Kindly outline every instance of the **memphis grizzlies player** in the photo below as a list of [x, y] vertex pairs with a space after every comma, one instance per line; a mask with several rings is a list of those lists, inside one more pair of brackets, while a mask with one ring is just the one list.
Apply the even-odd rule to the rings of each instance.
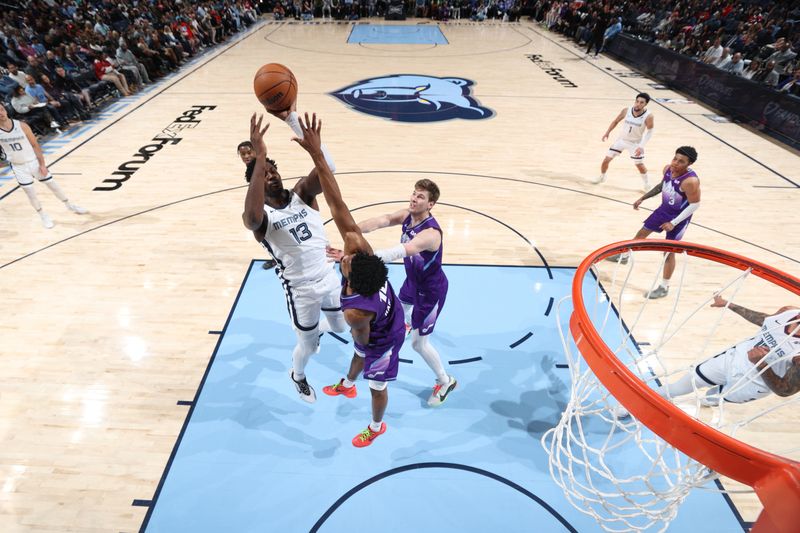
[[663, 396], [672, 398], [691, 393], [696, 388], [710, 388], [702, 404], [715, 405], [721, 400], [736, 403], [743, 403], [758, 399], [773, 393], [783, 397], [790, 396], [800, 391], [800, 308], [786, 306], [771, 316], [729, 302], [715, 294], [712, 307], [727, 307], [761, 329], [757, 334], [702, 362], [676, 382], [661, 388], [658, 392]]
[[619, 123], [624, 122], [618, 138], [609, 149], [601, 165], [601, 175], [591, 182], [597, 184], [606, 181], [606, 175], [610, 162], [624, 150], [628, 151], [632, 160], [639, 171], [642, 182], [642, 190], [646, 192], [649, 188], [649, 181], [647, 171], [644, 162], [644, 147], [652, 136], [654, 125], [654, 119], [647, 107], [651, 97], [646, 93], [641, 93], [637, 95], [633, 106], [622, 110], [612, 122], [601, 139], [606, 142], [610, 134]]
[[306, 177], [299, 180], [291, 190], [284, 189], [275, 161], [268, 159], [264, 136], [270, 124], [261, 129], [263, 117], [251, 116], [250, 139], [256, 156], [248, 163], [246, 178], [249, 182], [242, 218], [245, 226], [252, 231], [256, 240], [262, 244], [277, 264], [277, 271], [286, 295], [287, 307], [298, 340], [292, 354], [292, 367], [289, 374], [301, 399], [312, 404], [316, 399], [315, 391], [308, 383], [305, 373], [305, 368], [310, 357], [318, 349], [320, 313], [324, 312], [331, 330], [341, 332], [346, 330], [340, 304], [340, 281], [327, 259], [325, 251], [328, 243], [315, 197], [322, 192], [316, 168]]
[[[448, 280], [442, 268], [443, 243], [441, 227], [430, 212], [441, 195], [438, 186], [430, 179], [422, 179], [415, 183], [408, 208], [360, 222], [359, 227], [364, 234], [388, 226], [402, 225], [401, 243], [389, 249], [375, 251], [375, 255], [388, 262], [403, 258], [407, 278], [398, 294], [406, 315], [406, 323], [411, 325], [412, 347], [420, 354], [436, 376], [436, 382], [428, 401], [428, 406], [440, 406], [457, 386], [457, 380], [445, 372], [439, 353], [428, 340], [444, 305], [448, 288]], [[329, 250], [329, 257], [339, 260], [342, 254], [340, 250]]]
[[17, 181], [27, 196], [29, 201], [40, 217], [44, 227], [49, 229], [54, 226], [53, 221], [43, 209], [34, 189], [34, 179], [46, 185], [53, 193], [71, 211], [77, 214], [87, 214], [86, 210], [70, 202], [62, 189], [55, 181], [47, 168], [42, 151], [33, 132], [25, 122], [11, 119], [8, 115], [6, 108], [0, 103], [0, 160], [9, 162]]
[[[699, 177], [690, 167], [697, 159], [697, 152], [692, 146], [682, 146], [677, 149], [670, 165], [665, 167], [662, 181], [632, 204], [636, 211], [644, 200], [660, 194], [663, 202], [644, 222], [643, 227], [635, 234], [634, 239], [644, 239], [654, 232], [665, 231], [667, 240], [681, 240], [691, 221], [692, 215], [699, 209], [700, 199], [700, 184]], [[651, 300], [667, 296], [670, 280], [676, 265], [674, 253], [668, 253], [664, 265], [663, 274], [656, 288], [644, 295]], [[607, 257], [607, 260], [627, 264], [628, 252]]]

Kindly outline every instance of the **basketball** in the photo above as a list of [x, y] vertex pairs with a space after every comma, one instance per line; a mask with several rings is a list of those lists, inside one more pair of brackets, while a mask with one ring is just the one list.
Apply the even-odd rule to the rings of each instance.
[[255, 94], [260, 102], [270, 111], [283, 111], [289, 109], [296, 99], [297, 93], [297, 82], [291, 71], [283, 65], [275, 63], [270, 63], [264, 65], [257, 71], [253, 82]]

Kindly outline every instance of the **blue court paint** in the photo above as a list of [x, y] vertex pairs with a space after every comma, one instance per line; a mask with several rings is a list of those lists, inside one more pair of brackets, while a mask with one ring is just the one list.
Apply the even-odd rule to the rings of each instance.
[[382, 25], [360, 24], [354, 26], [348, 38], [348, 44], [427, 44], [444, 45], [449, 44], [438, 26], [408, 25]]
[[[327, 397], [321, 387], [337, 382], [349, 364], [353, 348], [327, 335], [321, 337], [321, 352], [313, 357], [305, 371], [319, 398], [313, 406], [300, 401], [288, 376], [294, 339], [277, 276], [254, 262], [218, 349], [145, 530], [149, 532], [306, 531], [338, 532], [366, 522], [379, 523], [381, 532], [419, 531], [444, 522], [448, 531], [530, 531], [533, 523], [537, 531], [601, 531], [593, 519], [575, 510], [551, 478], [540, 438], [557, 421], [569, 394], [569, 374], [556, 369], [565, 362], [553, 312], [547, 317], [542, 312], [551, 297], [558, 301], [569, 292], [574, 269], [551, 268], [552, 280], [544, 268], [444, 266], [451, 283], [447, 302], [431, 339], [445, 361], [481, 359], [447, 367], [460, 383], [442, 407], [433, 410], [425, 405], [435, 376], [407, 341], [400, 356], [415, 363], [401, 366], [398, 380], [389, 385], [389, 405], [385, 416], [388, 430], [368, 448], [356, 449], [350, 441], [370, 421], [369, 389], [359, 380], [357, 398]], [[721, 495], [693, 490], [669, 531], [741, 532], [741, 526]], [[404, 276], [402, 265], [390, 265], [392, 285], [399, 288]], [[536, 335], [512, 350], [509, 346], [532, 330]], [[596, 294], [593, 282], [584, 289], [587, 300]]]

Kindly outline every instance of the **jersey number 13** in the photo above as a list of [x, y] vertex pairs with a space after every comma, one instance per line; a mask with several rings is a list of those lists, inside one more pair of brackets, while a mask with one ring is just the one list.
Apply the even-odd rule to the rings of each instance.
[[300, 243], [309, 239], [313, 236], [309, 229], [306, 223], [302, 223], [294, 228], [290, 228], [289, 231], [296, 241]]

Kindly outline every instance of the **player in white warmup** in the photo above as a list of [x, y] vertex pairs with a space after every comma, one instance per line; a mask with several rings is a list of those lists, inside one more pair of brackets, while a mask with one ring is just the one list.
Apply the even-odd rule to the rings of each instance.
[[610, 147], [602, 163], [600, 176], [591, 182], [598, 185], [606, 180], [606, 175], [610, 162], [625, 150], [629, 152], [630, 156], [638, 170], [642, 181], [642, 190], [649, 190], [649, 181], [646, 167], [644, 163], [645, 155], [645, 146], [652, 136], [654, 125], [654, 119], [647, 107], [651, 97], [646, 93], [641, 93], [637, 95], [633, 106], [622, 110], [611, 123], [602, 138], [604, 142], [608, 140], [610, 134], [620, 122], [624, 122], [618, 138]]
[[328, 243], [316, 198], [322, 191], [316, 168], [296, 183], [291, 190], [285, 189], [274, 161], [267, 158], [267, 151], [263, 137], [269, 125], [262, 129], [262, 118], [251, 117], [250, 139], [256, 156], [247, 165], [246, 179], [249, 183], [242, 217], [244, 224], [277, 263], [277, 274], [283, 285], [288, 309], [297, 340], [292, 355], [292, 367], [289, 374], [301, 399], [309, 403], [316, 402], [316, 393], [308, 382], [304, 371], [309, 359], [317, 350], [319, 344], [320, 316], [322, 311], [327, 319], [326, 329], [342, 333], [346, 327], [340, 301], [341, 286], [340, 279], [325, 256]]
[[43, 209], [34, 189], [34, 179], [46, 185], [53, 193], [71, 211], [77, 214], [87, 214], [86, 210], [70, 202], [62, 189], [55, 181], [47, 168], [42, 151], [35, 136], [29, 126], [24, 122], [11, 119], [8, 115], [6, 108], [0, 103], [0, 160], [9, 162], [17, 181], [27, 196], [31, 204], [38, 213], [45, 228], [51, 229], [55, 224]]
[[703, 402], [706, 405], [716, 405], [720, 399], [734, 403], [745, 403], [774, 393], [780, 396], [790, 396], [800, 391], [800, 308], [785, 306], [772, 315], [751, 310], [745, 307], [730, 303], [716, 294], [712, 307], [727, 307], [761, 329], [757, 334], [702, 362], [676, 382], [661, 388], [658, 392], [663, 396], [672, 398], [691, 393], [696, 388], [710, 388]]

